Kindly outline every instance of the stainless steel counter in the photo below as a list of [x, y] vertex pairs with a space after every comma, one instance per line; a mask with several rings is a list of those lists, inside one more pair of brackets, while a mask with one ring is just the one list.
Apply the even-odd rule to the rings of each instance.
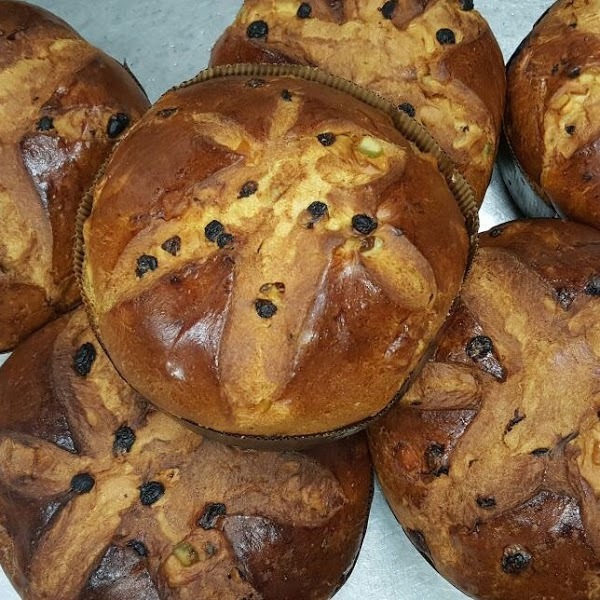
[[[121, 61], [126, 60], [153, 100], [170, 87], [193, 76], [206, 66], [210, 49], [222, 30], [231, 22], [242, 0], [81, 0], [31, 0], [64, 18], [91, 42]], [[380, 492], [376, 490], [369, 526], [361, 555], [354, 571], [346, 585], [336, 596], [336, 600], [456, 600], [467, 598], [441, 578], [416, 551], [401, 531]], [[488, 19], [507, 60], [541, 14], [552, 4], [551, 0], [476, 0], [476, 7]], [[496, 172], [481, 212], [481, 230], [519, 216]], [[0, 600], [18, 600], [18, 596], [0, 571]]]

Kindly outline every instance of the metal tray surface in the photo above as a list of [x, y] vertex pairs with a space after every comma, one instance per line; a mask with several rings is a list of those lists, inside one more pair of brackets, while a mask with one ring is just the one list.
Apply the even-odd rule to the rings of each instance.
[[[242, 4], [242, 0], [119, 0], [30, 0], [63, 18], [92, 43], [121, 61], [126, 61], [147, 91], [151, 101], [156, 100], [167, 89], [195, 75], [206, 66], [211, 48], [222, 31], [232, 20]], [[362, 551], [352, 575], [336, 596], [336, 600], [463, 600], [467, 597], [438, 575], [414, 548], [401, 530], [377, 486], [368, 528]], [[543, 12], [552, 4], [552, 0], [479, 0], [475, 6], [488, 20], [507, 60]], [[521, 216], [511, 199], [496, 169], [480, 214], [482, 232], [495, 225]], [[18, 600], [19, 597], [4, 574], [0, 570], [0, 600]], [[1, 366], [8, 355], [0, 355]]]

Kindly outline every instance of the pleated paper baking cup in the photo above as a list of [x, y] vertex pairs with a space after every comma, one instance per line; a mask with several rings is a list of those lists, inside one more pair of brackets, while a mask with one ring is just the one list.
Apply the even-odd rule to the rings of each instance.
[[[267, 77], [287, 76], [318, 83], [348, 94], [388, 116], [397, 130], [422, 153], [426, 153], [435, 158], [440, 172], [443, 176], [461, 211], [470, 244], [469, 266], [476, 250], [479, 224], [477, 202], [472, 188], [428, 131], [419, 123], [378, 95], [342, 78], [336, 77], [315, 68], [292, 65], [238, 64], [207, 69], [194, 78], [175, 87], [172, 91], [220, 78], [237, 77]], [[432, 344], [415, 363], [413, 371], [398, 381], [398, 391], [383, 409], [372, 415], [341, 427], [315, 433], [305, 433], [297, 435], [250, 435], [218, 430], [204, 424], [199, 424], [180, 415], [176, 415], [202, 434], [221, 441], [254, 448], [272, 448], [275, 442], [278, 449], [307, 447], [324, 441], [338, 439], [362, 430], [389, 410], [408, 388], [427, 360], [431, 351]], [[98, 173], [95, 183], [82, 200], [77, 221], [77, 233], [74, 265], [84, 302], [92, 325], [100, 341], [104, 345], [98, 331], [96, 312], [93, 299], [89, 298], [86, 290], [84, 269], [85, 255], [84, 226], [91, 213], [97, 184], [101, 183], [113, 154]], [[114, 152], [136, 131], [142, 121], [134, 125], [115, 147]]]

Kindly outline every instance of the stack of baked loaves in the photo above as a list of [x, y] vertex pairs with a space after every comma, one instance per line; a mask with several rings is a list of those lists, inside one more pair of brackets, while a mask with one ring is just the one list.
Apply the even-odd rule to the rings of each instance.
[[[476, 598], [592, 598], [598, 587], [594, 536], [600, 358], [598, 233], [586, 226], [547, 221], [514, 223], [488, 233], [476, 258], [478, 209], [490, 179], [501, 128], [505, 90], [503, 59], [487, 23], [466, 0], [248, 1], [213, 50], [211, 68], [162, 96], [151, 108], [131, 73], [89, 45], [61, 20], [24, 2], [0, 0], [0, 108], [18, 103], [20, 117], [0, 124], [0, 319], [2, 349], [18, 347], [0, 371], [0, 560], [15, 587], [26, 600], [327, 599], [342, 586], [354, 566], [364, 534], [373, 489], [367, 435], [384, 492], [410, 538], [444, 576]], [[77, 279], [84, 306], [53, 320], [78, 304]]]

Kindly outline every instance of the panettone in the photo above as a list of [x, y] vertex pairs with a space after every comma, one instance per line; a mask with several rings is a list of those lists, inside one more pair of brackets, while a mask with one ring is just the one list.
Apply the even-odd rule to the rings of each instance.
[[[536, 214], [552, 207], [565, 217], [600, 228], [600, 0], [560, 0], [554, 4], [540, 20], [512, 58], [508, 68], [508, 95], [505, 131], [516, 162], [506, 161], [503, 170], [510, 189], [518, 191], [515, 198], [529, 214]], [[527, 201], [524, 207], [521, 197]]]
[[361, 435], [303, 453], [280, 453], [240, 450], [206, 440], [163, 413], [155, 411], [119, 378], [90, 329], [83, 309], [55, 321], [20, 345], [0, 371], [0, 562], [25, 600], [288, 600], [329, 598], [343, 583], [352, 569], [364, 534], [372, 491], [372, 473], [366, 439]]
[[126, 69], [84, 40], [68, 25], [48, 12], [23, 2], [0, 0], [0, 352], [12, 348], [28, 334], [78, 302], [79, 294], [72, 268], [76, 213], [81, 199], [117, 138], [149, 106], [145, 94]]
[[378, 92], [426, 126], [474, 187], [478, 198], [482, 200], [491, 176], [502, 120], [506, 87], [503, 58], [497, 43], [486, 21], [473, 7], [472, 0], [313, 0], [309, 2], [294, 0], [246, 0], [233, 25], [227, 29], [212, 51], [211, 65], [244, 62], [294, 63], [319, 67]]
[[447, 579], [471, 596], [483, 600], [586, 600], [600, 597], [600, 536], [600, 310], [600, 232], [586, 226], [552, 219], [510, 222], [482, 236], [480, 249], [455, 311], [443, 331], [436, 353], [400, 404], [370, 430], [371, 449], [378, 475], [391, 508], [415, 545]]
[[[441, 175], [434, 152], [422, 152], [402, 135], [389, 115], [345, 91], [307, 79], [322, 77], [317, 71], [283, 67], [296, 75], [275, 75], [279, 68], [247, 65], [250, 75], [228, 75], [229, 70], [205, 72], [199, 80], [166, 94], [137, 124], [114, 152], [90, 199], [91, 214], [83, 227], [82, 289], [95, 330], [120, 373], [142, 395], [169, 412], [211, 432], [274, 439], [316, 435], [340, 435], [359, 428], [386, 407], [417, 366], [445, 318], [463, 278], [469, 247], [465, 221], [447, 181], [459, 182], [459, 173]], [[414, 130], [426, 135], [414, 121], [402, 116]]]

